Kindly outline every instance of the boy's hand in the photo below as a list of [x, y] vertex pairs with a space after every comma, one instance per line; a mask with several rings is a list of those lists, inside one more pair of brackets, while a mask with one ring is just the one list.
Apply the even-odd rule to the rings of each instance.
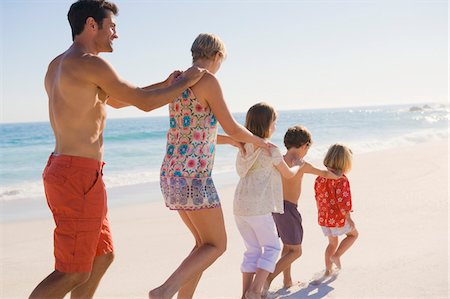
[[327, 170], [327, 178], [336, 180], [342, 177], [342, 174], [339, 175], [339, 176], [333, 172], [329, 170]]

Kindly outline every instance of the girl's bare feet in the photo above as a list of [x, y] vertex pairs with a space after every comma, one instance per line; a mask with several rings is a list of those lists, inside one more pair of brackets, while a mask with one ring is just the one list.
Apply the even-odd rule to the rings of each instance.
[[170, 296], [167, 296], [161, 288], [162, 287], [158, 287], [158, 288], [151, 290], [148, 295], [149, 295], [149, 299], [163, 299], [170, 298]]
[[262, 298], [260, 293], [256, 293], [251, 291], [247, 291], [245, 295], [245, 298], [248, 299], [260, 299]]
[[335, 256], [332, 256], [330, 259], [332, 263], [336, 265], [336, 266], [339, 270], [341, 269], [341, 265], [340, 258]]

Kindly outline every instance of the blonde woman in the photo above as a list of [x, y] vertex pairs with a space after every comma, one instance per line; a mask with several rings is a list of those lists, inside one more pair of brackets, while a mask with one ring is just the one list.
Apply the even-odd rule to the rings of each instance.
[[[226, 55], [225, 45], [216, 35], [204, 33], [199, 35], [195, 40], [191, 48], [194, 66], [208, 70], [202, 79], [179, 95], [169, 106], [170, 118], [170, 126], [167, 136], [166, 154], [161, 167], [160, 183], [166, 206], [170, 209], [178, 211], [181, 218], [192, 234], [195, 240], [195, 246], [182, 263], [162, 285], [150, 291], [149, 297], [153, 299], [158, 298], [172, 298], [178, 291], [178, 298], [192, 298], [203, 271], [209, 267], [214, 261], [224, 253], [227, 241], [222, 211], [219, 198], [211, 176], [213, 165], [216, 144], [226, 143], [239, 146], [239, 142], [246, 143], [251, 143], [258, 147], [269, 148], [268, 142], [261, 138], [254, 135], [235, 121], [228, 108], [224, 99], [219, 82], [215, 75], [219, 69]], [[218, 122], [228, 136], [217, 136]]]

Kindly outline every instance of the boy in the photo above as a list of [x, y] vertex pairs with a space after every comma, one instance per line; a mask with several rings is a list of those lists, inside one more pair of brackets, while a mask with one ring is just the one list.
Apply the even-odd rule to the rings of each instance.
[[311, 134], [304, 126], [296, 125], [288, 129], [284, 137], [284, 143], [287, 149], [287, 153], [283, 157], [289, 167], [299, 165], [300, 169], [293, 178], [287, 179], [282, 177], [284, 204], [284, 214], [273, 214], [278, 233], [283, 243], [283, 247], [280, 260], [277, 263], [274, 272], [269, 275], [265, 284], [263, 294], [267, 293], [271, 283], [278, 274], [283, 272], [283, 288], [290, 288], [293, 284], [291, 274], [291, 264], [302, 255], [301, 245], [303, 237], [302, 219], [297, 207], [301, 192], [301, 186], [304, 173], [309, 173], [331, 179], [336, 179], [339, 177], [327, 170], [321, 170], [302, 160], [307, 154], [312, 142]]

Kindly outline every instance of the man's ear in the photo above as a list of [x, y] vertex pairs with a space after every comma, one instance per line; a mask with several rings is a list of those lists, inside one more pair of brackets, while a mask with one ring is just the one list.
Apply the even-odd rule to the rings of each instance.
[[97, 28], [97, 24], [94, 18], [92, 17], [88, 17], [86, 20], [85, 25], [85, 29], [91, 30], [95, 30]]

